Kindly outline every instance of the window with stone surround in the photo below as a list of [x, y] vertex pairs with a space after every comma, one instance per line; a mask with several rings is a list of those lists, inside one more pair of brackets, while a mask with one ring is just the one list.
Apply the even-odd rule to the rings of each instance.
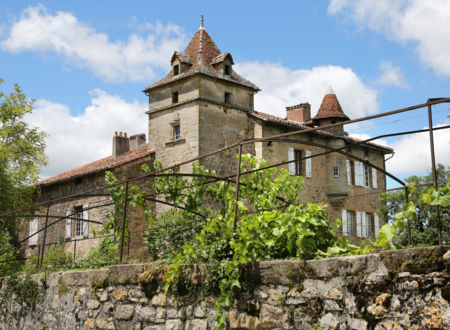
[[231, 103], [231, 93], [225, 92], [224, 95], [224, 103], [229, 104]]
[[83, 207], [81, 206], [78, 206], [74, 207], [74, 215], [73, 217], [77, 219], [75, 222], [75, 236], [78, 237], [83, 235], [83, 221], [80, 219], [83, 219]]
[[333, 177], [337, 178], [340, 177], [340, 171], [339, 167], [333, 167]]
[[178, 123], [173, 125], [172, 126], [172, 140], [175, 140], [173, 141], [180, 139], [181, 136], [180, 131], [180, 124]]
[[178, 98], [179, 94], [177, 90], [176, 92], [173, 92], [172, 95], [172, 104], [174, 104], [178, 103], [179, 97]]

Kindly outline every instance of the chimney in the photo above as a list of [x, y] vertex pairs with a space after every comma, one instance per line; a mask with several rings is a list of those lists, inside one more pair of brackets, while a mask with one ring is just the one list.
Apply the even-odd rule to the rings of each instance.
[[116, 130], [114, 137], [113, 135], [113, 139], [112, 158], [116, 158], [130, 151], [130, 141], [126, 133], [119, 132], [119, 135]]
[[287, 117], [286, 119], [291, 121], [300, 122], [307, 122], [311, 120], [311, 107], [309, 103], [301, 103], [293, 106], [287, 107], [286, 106]]
[[136, 149], [140, 148], [145, 145], [146, 141], [146, 137], [145, 133], [140, 133], [142, 134], [137, 134], [130, 136], [130, 151], [136, 150]]

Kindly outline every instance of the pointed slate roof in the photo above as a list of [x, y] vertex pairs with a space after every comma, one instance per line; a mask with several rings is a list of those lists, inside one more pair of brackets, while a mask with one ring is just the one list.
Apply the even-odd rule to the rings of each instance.
[[228, 53], [221, 53], [219, 49], [202, 24], [193, 37], [184, 51], [185, 52], [174, 52], [171, 60], [171, 64], [177, 58], [183, 63], [189, 64], [189, 69], [175, 76], [173, 74], [172, 70], [163, 78], [160, 80], [147, 86], [144, 90], [144, 92], [150, 91], [151, 89], [165, 85], [170, 83], [196, 74], [204, 74], [216, 78], [239, 84], [250, 88], [256, 91], [260, 91], [259, 87], [239, 75], [233, 70], [232, 70], [230, 75], [225, 75], [214, 68], [214, 65], [224, 61], [226, 58], [230, 59], [231, 64], [233, 64], [232, 56]]
[[335, 93], [330, 86], [327, 92], [322, 101], [321, 105], [317, 114], [313, 119], [314, 120], [329, 118], [337, 118], [345, 120], [350, 120], [348, 116], [344, 113]]

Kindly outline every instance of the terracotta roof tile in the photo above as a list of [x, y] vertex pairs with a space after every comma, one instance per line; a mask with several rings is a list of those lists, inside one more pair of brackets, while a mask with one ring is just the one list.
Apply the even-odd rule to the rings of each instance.
[[103, 158], [67, 171], [41, 181], [36, 184], [38, 186], [42, 186], [51, 184], [67, 180], [76, 177], [110, 169], [114, 168], [127, 163], [144, 157], [154, 153], [154, 150], [150, 150], [145, 146], [125, 154], [115, 159], [110, 156]]
[[[285, 119], [275, 116], [260, 112], [255, 111], [253, 112], [249, 112], [248, 115], [255, 118], [262, 120], [265, 122], [269, 122], [286, 126], [299, 129], [303, 129], [312, 128], [309, 126], [300, 124], [296, 122]], [[361, 145], [368, 145], [378, 149], [382, 149], [383, 151], [392, 152], [393, 150], [392, 148], [370, 142], [365, 142]], [[364, 140], [362, 140], [349, 136], [339, 136], [342, 138], [356, 142], [360, 142]], [[323, 135], [336, 136], [331, 133], [326, 131], [320, 130], [316, 130], [315, 133]]]
[[349, 120], [349, 117], [344, 113], [338, 100], [335, 94], [331, 91], [325, 95], [322, 101], [321, 105], [317, 114], [313, 119], [314, 120], [328, 118], [340, 118], [345, 120]]
[[228, 56], [232, 64], [234, 64], [234, 62], [230, 53], [226, 52], [218, 55], [211, 60], [211, 65], [223, 62]]
[[181, 62], [192, 64], [189, 69], [175, 76], [174, 76], [172, 70], [162, 79], [147, 86], [143, 91], [148, 91], [154, 88], [159, 87], [184, 78], [198, 74], [204, 74], [219, 79], [239, 84], [250, 88], [257, 91], [260, 90], [258, 86], [245, 79], [232, 70], [231, 75], [225, 75], [214, 68], [213, 65], [219, 63], [225, 59], [228, 55], [232, 59], [231, 54], [227, 53], [221, 53], [215, 43], [205, 29], [202, 28], [197, 31], [192, 39], [189, 43], [184, 52], [175, 52], [172, 58], [171, 63], [177, 55]]

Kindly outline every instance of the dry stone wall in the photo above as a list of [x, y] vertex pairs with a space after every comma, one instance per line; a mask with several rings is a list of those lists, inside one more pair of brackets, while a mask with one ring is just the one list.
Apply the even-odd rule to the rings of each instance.
[[[450, 329], [450, 274], [450, 246], [443, 247], [412, 249], [369, 255], [309, 261], [265, 261], [250, 266], [244, 271], [249, 290], [239, 295], [225, 311], [229, 328], [238, 329]], [[71, 272], [47, 275], [47, 288], [41, 302], [33, 309], [17, 303], [14, 298], [5, 300], [4, 294], [6, 279], [2, 280], [0, 294], [3, 298], [0, 319], [0, 329], [155, 329], [216, 329], [214, 302], [216, 297], [192, 293], [182, 297], [164, 294], [161, 280], [165, 270], [157, 263], [142, 265], [121, 265], [102, 270]], [[202, 284], [197, 272], [191, 272], [190, 278], [193, 284]], [[138, 276], [148, 270], [145, 276]]]

